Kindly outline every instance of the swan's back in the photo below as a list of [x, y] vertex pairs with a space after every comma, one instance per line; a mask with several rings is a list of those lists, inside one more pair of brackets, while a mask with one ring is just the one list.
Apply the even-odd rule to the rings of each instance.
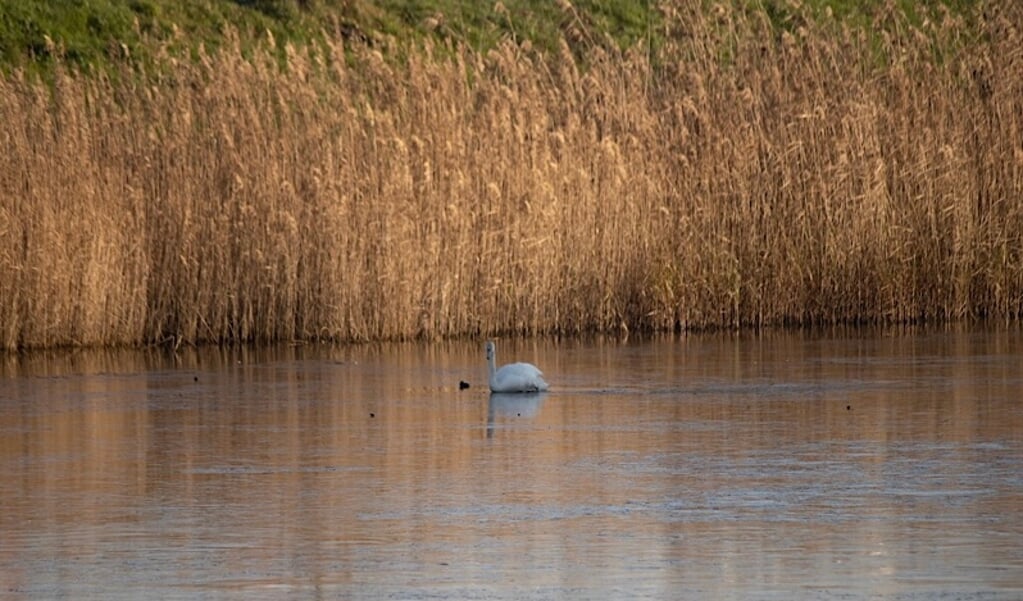
[[491, 391], [496, 392], [530, 392], [547, 391], [549, 387], [540, 370], [532, 364], [526, 363], [511, 363], [503, 366], [497, 370], [491, 383]]

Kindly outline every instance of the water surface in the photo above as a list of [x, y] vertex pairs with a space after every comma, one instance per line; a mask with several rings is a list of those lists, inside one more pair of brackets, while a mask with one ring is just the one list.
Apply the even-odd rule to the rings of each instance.
[[541, 395], [490, 395], [485, 389], [482, 343], [461, 343], [145, 352], [63, 352], [4, 358], [0, 375], [0, 599], [142, 599], [1023, 599], [1023, 334], [1010, 331], [866, 332], [668, 337], [641, 340], [499, 341], [498, 360], [528, 360], [541, 366], [554, 389]]

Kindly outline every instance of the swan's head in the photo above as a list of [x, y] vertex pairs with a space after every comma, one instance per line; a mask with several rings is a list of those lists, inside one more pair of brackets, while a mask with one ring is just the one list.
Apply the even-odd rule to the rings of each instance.
[[491, 361], [495, 359], [496, 349], [496, 344], [492, 341], [488, 341], [485, 345], [486, 353], [486, 357], [487, 361]]

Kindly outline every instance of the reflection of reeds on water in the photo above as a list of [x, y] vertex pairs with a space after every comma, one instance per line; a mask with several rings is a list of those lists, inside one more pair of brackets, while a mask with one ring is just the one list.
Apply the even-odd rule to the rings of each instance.
[[579, 69], [568, 52], [540, 61], [510, 44], [482, 56], [460, 48], [434, 59], [428, 48], [395, 67], [371, 49], [332, 47], [326, 62], [293, 51], [283, 72], [271, 59], [246, 60], [232, 48], [148, 78], [91, 78], [59, 72], [51, 87], [16, 74], [0, 77], [0, 345], [6, 348], [62, 345], [328, 338], [350, 340], [595, 330], [1019, 316], [1023, 295], [1023, 59], [1019, 51], [1023, 8], [1010, 3], [979, 18], [983, 36], [969, 42], [959, 22], [895, 23], [874, 39], [808, 18], [799, 30], [778, 36], [755, 18], [721, 8], [712, 18], [681, 6], [667, 24], [668, 41], [652, 64], [646, 54], [591, 50]]

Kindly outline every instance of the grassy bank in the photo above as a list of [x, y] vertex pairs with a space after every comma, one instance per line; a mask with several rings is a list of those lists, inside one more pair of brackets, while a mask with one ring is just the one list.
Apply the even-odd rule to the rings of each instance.
[[200, 48], [216, 51], [231, 39], [224, 32], [233, 31], [239, 46], [248, 54], [266, 50], [262, 42], [269, 34], [280, 44], [314, 47], [332, 37], [367, 43], [385, 52], [400, 54], [405, 46], [421, 44], [427, 39], [464, 45], [485, 52], [505, 40], [525, 42], [547, 51], [556, 49], [565, 32], [577, 43], [598, 43], [623, 48], [643, 43], [654, 46], [661, 22], [656, 4], [645, 0], [579, 0], [573, 4], [538, 0], [507, 0], [495, 3], [454, 0], [85, 0], [54, 2], [43, 0], [0, 0], [0, 71], [15, 66], [46, 74], [57, 63], [92, 72], [123, 66], [154, 68], [170, 56], [178, 59], [194, 57]]
[[237, 38], [147, 77], [80, 75], [56, 65], [50, 82], [12, 72], [0, 84], [0, 341], [4, 348], [87, 345], [311, 339], [359, 340], [526, 333], [1020, 317], [1023, 305], [1023, 10], [1010, 4], [979, 11], [969, 29], [955, 16], [915, 23], [900, 11], [880, 12], [875, 36], [820, 15], [796, 11], [780, 29], [765, 11], [678, 4], [663, 17], [657, 54], [561, 41], [550, 54], [506, 41], [485, 52], [461, 45], [409, 50], [407, 59], [393, 62], [362, 40], [327, 39], [323, 56], [293, 50], [251, 55]]

